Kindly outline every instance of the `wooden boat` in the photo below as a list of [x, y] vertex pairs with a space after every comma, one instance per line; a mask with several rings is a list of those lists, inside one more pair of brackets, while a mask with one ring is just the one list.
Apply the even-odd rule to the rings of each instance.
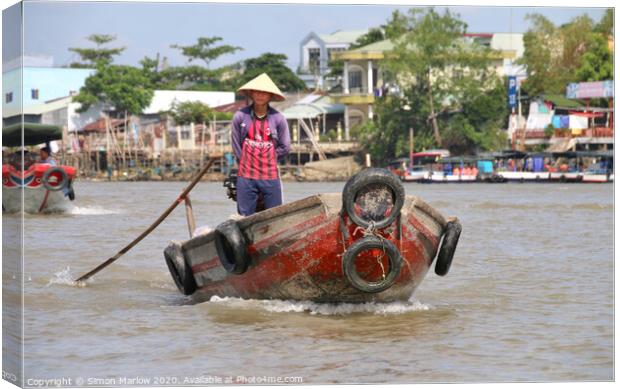
[[[12, 212], [22, 212], [22, 195], [23, 197], [23, 211], [29, 213], [38, 213], [42, 212], [64, 210], [63, 205], [68, 201], [74, 200], [75, 196], [72, 184], [76, 171], [74, 167], [37, 163], [28, 152], [20, 150], [11, 154], [7, 153], [6, 158], [2, 166], [2, 203], [3, 211]], [[33, 145], [48, 142], [62, 137], [61, 127], [55, 126], [30, 123], [18, 123], [3, 128], [3, 146], [14, 147], [22, 145], [22, 130], [23, 132], [24, 145]]]
[[549, 172], [545, 171], [540, 172], [518, 171], [498, 171], [496, 174], [503, 180], [511, 182], [549, 182]]
[[457, 218], [447, 219], [436, 210], [416, 196], [405, 196], [403, 187], [398, 178], [385, 169], [366, 169], [349, 179], [342, 193], [319, 194], [236, 220], [228, 220], [209, 233], [193, 237], [183, 242], [171, 242], [164, 252], [166, 262], [178, 289], [198, 302], [209, 300], [212, 296], [263, 299], [305, 300], [319, 302], [346, 302], [353, 303], [403, 301], [409, 299], [421, 282], [436, 258], [435, 273], [445, 275], [449, 270], [462, 227]]
[[610, 183], [614, 181], [614, 174], [610, 172], [600, 171], [587, 171], [583, 173], [581, 181], [585, 183]]

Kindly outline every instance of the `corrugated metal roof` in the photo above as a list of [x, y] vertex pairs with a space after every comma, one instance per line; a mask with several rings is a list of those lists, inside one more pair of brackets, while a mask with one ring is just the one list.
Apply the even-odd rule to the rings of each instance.
[[[334, 103], [332, 99], [326, 95], [309, 103], [298, 103], [290, 107], [282, 112], [286, 119], [292, 120], [297, 119], [315, 118], [318, 116], [325, 114], [339, 114], [344, 113], [345, 107], [343, 104]], [[317, 96], [312, 94], [306, 97], [313, 96]]]
[[361, 30], [343, 31], [339, 30], [329, 34], [317, 34], [325, 43], [352, 43], [356, 41], [359, 37], [367, 32], [367, 30]]

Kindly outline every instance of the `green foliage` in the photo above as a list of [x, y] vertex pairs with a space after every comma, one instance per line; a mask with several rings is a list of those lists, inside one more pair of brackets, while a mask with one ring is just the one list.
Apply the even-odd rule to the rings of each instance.
[[113, 57], [120, 54], [126, 48], [103, 48], [101, 46], [110, 42], [116, 39], [115, 35], [94, 34], [87, 37], [87, 39], [95, 44], [97, 48], [69, 48], [69, 51], [72, 51], [76, 53], [80, 56], [81, 62], [75, 62], [70, 64], [70, 67], [77, 68], [95, 68], [101, 65], [106, 65], [112, 63]]
[[609, 9], [597, 25], [586, 15], [577, 16], [568, 23], [558, 27], [540, 14], [527, 15], [534, 25], [524, 35], [524, 54], [519, 62], [527, 67], [528, 79], [521, 85], [528, 95], [533, 96], [544, 94], [564, 94], [566, 86], [569, 82], [584, 81], [595, 81], [613, 78], [613, 57], [607, 45], [607, 36], [611, 34], [613, 27], [613, 10]]
[[319, 136], [319, 141], [322, 142], [332, 142], [337, 140], [337, 134], [336, 130], [332, 129], [326, 133]]
[[380, 28], [371, 28], [368, 32], [358, 37], [356, 41], [350, 45], [349, 49], [354, 49], [368, 45], [385, 39], [384, 34]]
[[190, 62], [196, 59], [199, 59], [204, 61], [207, 67], [209, 66], [210, 62], [225, 54], [230, 54], [243, 49], [241, 47], [226, 45], [215, 46], [214, 44], [222, 40], [222, 37], [199, 37], [196, 44], [188, 46], [171, 45], [172, 48], [176, 48], [181, 50], [183, 55], [187, 57]]
[[183, 125], [191, 123], [203, 123], [208, 124], [213, 115], [213, 112], [210, 107], [199, 101], [190, 101], [186, 102], [174, 102], [171, 108], [170, 114], [176, 123], [180, 125]]
[[579, 67], [576, 71], [576, 77], [578, 81], [593, 81], [612, 80], [614, 77], [613, 56], [608, 47], [608, 43], [606, 37], [598, 33], [591, 33], [587, 35], [586, 50], [581, 58], [581, 63]]
[[605, 13], [600, 22], [596, 25], [594, 30], [604, 35], [605, 36], [609, 36], [613, 35], [614, 21], [614, 8], [610, 8], [606, 9]]
[[391, 20], [389, 20], [387, 24], [383, 26], [385, 33], [384, 32], [385, 38], [389, 39], [394, 40], [405, 34], [409, 28], [409, 22], [407, 16], [401, 13], [397, 10], [393, 11]]
[[553, 136], [555, 131], [554, 125], [550, 123], [545, 127], [544, 132], [545, 137], [549, 138]]
[[244, 84], [263, 73], [267, 73], [276, 85], [283, 91], [296, 91], [305, 89], [305, 83], [289, 68], [286, 65], [287, 56], [283, 54], [265, 53], [257, 57], [248, 59], [244, 61], [244, 65], [245, 69], [242, 74], [230, 80], [230, 84], [236, 89], [240, 87]]
[[170, 90], [221, 90], [223, 86], [221, 80], [222, 69], [209, 70], [201, 66], [194, 65], [179, 67], [171, 67], [157, 71], [157, 61], [146, 56], [141, 62], [143, 72], [149, 79], [155, 89]]
[[154, 93], [149, 79], [140, 69], [129, 66], [121, 65], [99, 65], [95, 74], [91, 75], [85, 80], [85, 84], [80, 90], [78, 95], [74, 96], [73, 101], [81, 103], [80, 112], [86, 111], [92, 105], [98, 102], [111, 105], [119, 112], [126, 111], [130, 114], [140, 114], [150, 103]]
[[[466, 24], [448, 12], [441, 15], [432, 9], [422, 10], [411, 10], [405, 21], [402, 15], [394, 15], [386, 30], [401, 37], [395, 40], [395, 47], [381, 63], [386, 81], [399, 85], [402, 95], [390, 96], [377, 100], [375, 107], [375, 120], [367, 123], [362, 129], [359, 139], [371, 154], [374, 160], [385, 162], [392, 158], [407, 155], [409, 146], [409, 127], [415, 129], [414, 148], [418, 150], [434, 147], [448, 147], [451, 151], [466, 153], [504, 147], [505, 139], [499, 130], [505, 122], [508, 114], [506, 107], [506, 85], [499, 79], [491, 65], [492, 52], [487, 48], [474, 44], [465, 44], [462, 39]], [[436, 128], [432, 122], [432, 117], [436, 118]]]

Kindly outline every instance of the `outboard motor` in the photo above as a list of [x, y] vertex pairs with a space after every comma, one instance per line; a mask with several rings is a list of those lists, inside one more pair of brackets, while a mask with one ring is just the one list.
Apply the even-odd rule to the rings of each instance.
[[[236, 202], [237, 200], [237, 187], [238, 169], [231, 169], [228, 177], [224, 179], [223, 186], [227, 188], [227, 194], [228, 198]], [[264, 202], [263, 198], [260, 193], [257, 200], [256, 212], [259, 212], [265, 210]]]
[[236, 202], [237, 200], [237, 196], [236, 198], [237, 192], [236, 190], [237, 186], [237, 179], [238, 169], [231, 169], [231, 170], [228, 177], [224, 179], [224, 181], [223, 186], [227, 188], [227, 194], [228, 198], [229, 198]]

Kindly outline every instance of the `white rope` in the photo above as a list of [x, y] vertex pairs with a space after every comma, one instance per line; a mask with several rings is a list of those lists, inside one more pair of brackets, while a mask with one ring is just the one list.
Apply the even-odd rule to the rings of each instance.
[[354, 230], [353, 235], [357, 234], [360, 230], [364, 237], [370, 236], [374, 236], [378, 238], [381, 242], [382, 246], [382, 254], [376, 258], [376, 259], [382, 270], [382, 280], [386, 279], [385, 269], [381, 260], [385, 257], [385, 247], [384, 243], [386, 239], [381, 235], [378, 232], [375, 227], [375, 221], [371, 220], [368, 227], [366, 228], [359, 226]]

